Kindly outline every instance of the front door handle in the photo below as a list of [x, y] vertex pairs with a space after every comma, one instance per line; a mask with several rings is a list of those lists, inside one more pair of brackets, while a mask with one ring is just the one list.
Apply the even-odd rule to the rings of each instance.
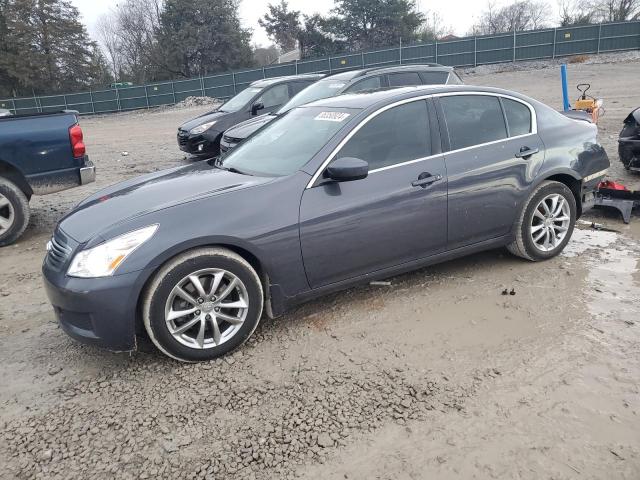
[[424, 172], [419, 175], [418, 179], [412, 182], [411, 185], [414, 187], [420, 187], [425, 188], [430, 185], [438, 181], [442, 180], [443, 177], [440, 175], [431, 175], [430, 173]]
[[516, 156], [514, 157], [527, 159], [529, 157], [539, 152], [539, 148], [530, 148], [525, 146], [521, 148], [519, 152], [514, 155]]

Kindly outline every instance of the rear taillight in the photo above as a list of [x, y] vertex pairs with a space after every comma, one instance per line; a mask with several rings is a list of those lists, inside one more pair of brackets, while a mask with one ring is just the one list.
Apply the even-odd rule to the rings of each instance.
[[83, 141], [83, 133], [81, 127], [77, 124], [69, 128], [69, 133], [72, 150], [74, 158], [82, 157], [86, 154], [86, 149], [85, 145]]

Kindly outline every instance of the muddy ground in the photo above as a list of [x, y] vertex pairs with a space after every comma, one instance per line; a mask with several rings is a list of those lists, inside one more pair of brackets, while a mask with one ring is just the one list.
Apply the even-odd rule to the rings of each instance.
[[[180, 122], [207, 110], [203, 107], [82, 118], [88, 149], [99, 170], [96, 184], [32, 200], [33, 214], [28, 232], [16, 245], [0, 250], [0, 479], [219, 478], [415, 479], [419, 478], [640, 479], [640, 245], [640, 217], [626, 227], [614, 211], [587, 214], [563, 256], [544, 263], [527, 263], [497, 249], [390, 279], [391, 286], [364, 286], [309, 303], [281, 318], [262, 322], [253, 338], [236, 354], [204, 365], [181, 365], [152, 352], [114, 354], [75, 343], [59, 329], [41, 286], [40, 265], [54, 225], [81, 198], [105, 186], [138, 174], [187, 162], [175, 145], [175, 130]], [[591, 82], [595, 93], [605, 99], [606, 113], [600, 124], [600, 136], [612, 159], [611, 177], [640, 190], [640, 175], [626, 174], [617, 160], [616, 141], [623, 117], [640, 104], [638, 81], [640, 60], [595, 65], [570, 65], [570, 83]], [[558, 107], [561, 103], [557, 68], [539, 69], [466, 75], [466, 82], [513, 88]], [[595, 231], [589, 227], [594, 219], [617, 232]], [[501, 296], [503, 288], [514, 289], [516, 295]]]

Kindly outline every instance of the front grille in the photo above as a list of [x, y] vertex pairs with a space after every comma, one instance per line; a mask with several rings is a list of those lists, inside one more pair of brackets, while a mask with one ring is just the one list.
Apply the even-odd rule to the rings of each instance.
[[73, 250], [69, 243], [69, 241], [63, 233], [57, 230], [48, 245], [48, 251], [46, 260], [51, 267], [58, 270], [68, 261]]

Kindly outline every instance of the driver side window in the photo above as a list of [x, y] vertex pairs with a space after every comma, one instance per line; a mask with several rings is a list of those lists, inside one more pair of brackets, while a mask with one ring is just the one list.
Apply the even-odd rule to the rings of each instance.
[[286, 84], [281, 84], [273, 87], [269, 89], [258, 98], [255, 103], [262, 103], [265, 109], [281, 105], [285, 103], [289, 100], [288, 85]]
[[422, 158], [431, 155], [431, 147], [427, 106], [426, 101], [419, 100], [392, 108], [376, 116], [362, 127], [344, 146], [337, 155], [337, 158], [354, 157], [368, 162], [370, 171], [388, 166]]

